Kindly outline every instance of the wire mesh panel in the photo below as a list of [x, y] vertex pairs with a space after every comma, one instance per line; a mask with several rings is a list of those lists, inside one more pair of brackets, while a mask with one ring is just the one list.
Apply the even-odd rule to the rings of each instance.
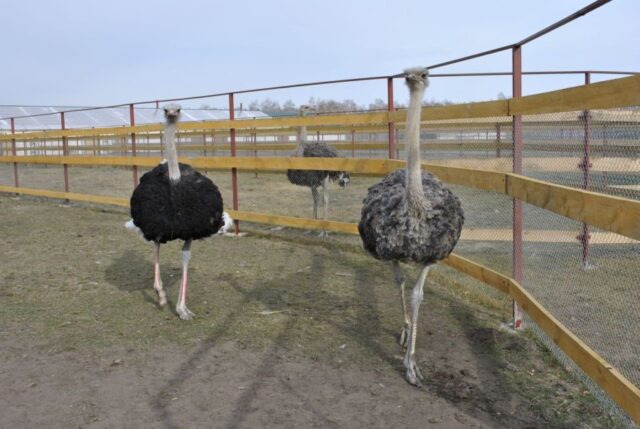
[[[572, 220], [535, 207], [525, 205], [524, 286], [557, 318], [633, 383], [640, 386], [640, 316], [636, 308], [640, 299], [640, 242]], [[637, 163], [640, 158], [640, 113], [637, 108], [570, 112], [557, 114], [524, 117], [524, 175], [567, 186], [635, 199], [640, 198], [640, 170]]]

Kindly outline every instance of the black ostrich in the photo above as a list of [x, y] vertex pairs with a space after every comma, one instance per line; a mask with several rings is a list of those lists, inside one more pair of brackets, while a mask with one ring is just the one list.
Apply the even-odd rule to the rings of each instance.
[[[408, 151], [406, 168], [394, 171], [377, 184], [369, 188], [361, 213], [361, 219], [358, 228], [365, 249], [377, 259], [392, 262], [396, 282], [400, 288], [404, 318], [404, 322], [399, 341], [407, 349], [404, 360], [407, 382], [420, 387], [423, 377], [416, 364], [415, 351], [419, 306], [423, 299], [423, 288], [430, 266], [449, 255], [458, 241], [464, 220], [464, 216], [459, 199], [436, 178], [429, 173], [420, 171], [420, 123], [422, 98], [428, 83], [428, 71], [421, 69], [410, 69], [405, 72], [406, 82], [410, 92], [410, 99], [405, 133]], [[405, 277], [399, 262], [418, 263], [422, 268], [413, 290], [411, 304], [411, 319], [408, 314], [404, 294]]]
[[177, 239], [184, 240], [182, 255], [183, 272], [176, 310], [181, 319], [190, 320], [195, 315], [186, 306], [188, 279], [188, 265], [190, 258], [191, 241], [214, 235], [224, 225], [222, 197], [216, 185], [207, 177], [194, 170], [190, 165], [179, 163], [175, 143], [175, 136], [181, 107], [177, 105], [168, 105], [164, 107], [166, 121], [163, 137], [166, 160], [142, 176], [139, 184], [133, 192], [130, 202], [132, 220], [135, 227], [139, 228], [145, 239], [155, 243], [154, 261], [155, 267], [154, 288], [158, 296], [160, 305], [164, 306], [167, 301], [160, 274], [159, 261], [160, 244]]
[[[290, 182], [295, 185], [308, 187], [311, 189], [313, 200], [313, 218], [318, 219], [317, 213], [319, 196], [318, 187], [322, 186], [323, 194], [324, 221], [328, 219], [328, 211], [329, 199], [328, 186], [330, 181], [337, 181], [340, 187], [345, 188], [350, 181], [350, 176], [348, 172], [320, 170], [287, 170], [287, 176]], [[296, 151], [291, 155], [295, 157], [311, 157], [334, 158], [339, 156], [336, 150], [323, 142], [307, 142], [307, 137], [306, 126], [300, 126], [300, 134]], [[310, 109], [309, 106], [304, 105], [300, 107], [300, 116], [305, 116]], [[327, 233], [323, 231], [320, 235], [324, 237]]]

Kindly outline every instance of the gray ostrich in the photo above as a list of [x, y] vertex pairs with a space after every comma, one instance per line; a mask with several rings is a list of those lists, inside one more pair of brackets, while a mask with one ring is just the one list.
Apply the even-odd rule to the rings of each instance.
[[[428, 71], [421, 68], [405, 70], [405, 80], [410, 92], [410, 97], [405, 134], [408, 152], [406, 168], [394, 171], [377, 184], [368, 189], [368, 194], [364, 201], [358, 228], [365, 249], [377, 259], [392, 262], [395, 279], [400, 289], [404, 318], [404, 323], [400, 337], [400, 344], [407, 348], [404, 360], [407, 382], [420, 387], [423, 377], [416, 363], [415, 352], [419, 308], [423, 298], [423, 287], [430, 267], [451, 253], [459, 238], [464, 220], [464, 216], [459, 199], [434, 176], [427, 172], [422, 172], [420, 164], [420, 129], [421, 105], [425, 90], [428, 85]], [[412, 292], [410, 318], [408, 313], [404, 293], [405, 277], [399, 262], [420, 264], [421, 270]]]
[[[290, 182], [295, 185], [308, 187], [311, 189], [313, 200], [313, 218], [317, 219], [318, 202], [319, 198], [318, 187], [322, 186], [323, 196], [323, 204], [324, 214], [323, 219], [327, 221], [329, 200], [328, 186], [330, 181], [338, 181], [339, 187], [345, 188], [350, 181], [350, 175], [346, 172], [319, 170], [287, 170], [287, 176]], [[295, 157], [316, 157], [331, 158], [338, 157], [337, 151], [323, 142], [307, 142], [307, 135], [306, 126], [300, 126], [300, 134], [296, 151], [291, 155]], [[304, 117], [311, 108], [305, 104], [300, 107], [300, 116]], [[323, 231], [320, 235], [324, 237], [327, 233]]]

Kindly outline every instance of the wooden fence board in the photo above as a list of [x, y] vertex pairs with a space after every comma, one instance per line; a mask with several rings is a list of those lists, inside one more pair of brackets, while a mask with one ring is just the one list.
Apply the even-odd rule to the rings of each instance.
[[506, 194], [525, 202], [575, 220], [583, 222], [636, 240], [640, 240], [640, 201], [632, 200], [549, 183], [518, 175], [506, 173], [507, 178], [506, 187]]

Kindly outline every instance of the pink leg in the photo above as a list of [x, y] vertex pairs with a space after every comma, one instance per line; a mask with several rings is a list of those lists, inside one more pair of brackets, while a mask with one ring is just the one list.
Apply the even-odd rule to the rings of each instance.
[[176, 306], [176, 311], [182, 320], [191, 320], [196, 315], [187, 308], [186, 304], [188, 285], [188, 265], [190, 258], [190, 248], [191, 240], [187, 240], [183, 246], [182, 255], [182, 261], [183, 271], [181, 284], [178, 298], [178, 302]]
[[160, 270], [159, 260], [160, 254], [160, 243], [155, 243], [156, 248], [154, 254], [154, 269], [155, 273], [154, 276], [154, 288], [158, 296], [159, 300], [159, 305], [163, 306], [167, 304], [166, 294], [163, 288], [163, 284], [161, 279]]

